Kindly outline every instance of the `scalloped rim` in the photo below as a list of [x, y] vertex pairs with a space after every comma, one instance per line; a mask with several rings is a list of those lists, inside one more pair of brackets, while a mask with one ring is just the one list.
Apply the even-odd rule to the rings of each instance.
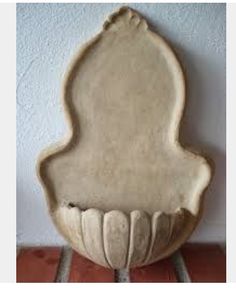
[[197, 218], [191, 215], [186, 209], [178, 208], [172, 213], [168, 213], [157, 211], [151, 215], [141, 210], [133, 210], [128, 214], [119, 210], [113, 210], [105, 212], [96, 208], [90, 208], [82, 211], [78, 206], [69, 207], [65, 204], [58, 208], [52, 214], [54, 222], [60, 232], [76, 251], [100, 265], [111, 268], [116, 269], [135, 267], [145, 265], [156, 261], [164, 257], [178, 248], [186, 239], [186, 230], [188, 235], [190, 230], [195, 226]]

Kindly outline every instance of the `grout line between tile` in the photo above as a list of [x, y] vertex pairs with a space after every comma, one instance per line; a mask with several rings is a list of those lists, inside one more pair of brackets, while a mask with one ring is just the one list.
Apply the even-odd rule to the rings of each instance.
[[180, 282], [190, 283], [191, 281], [188, 271], [183, 258], [180, 251], [176, 251], [171, 257], [171, 260], [174, 266], [176, 273], [176, 275], [179, 283]]
[[115, 282], [120, 283], [128, 283], [130, 282], [129, 269], [119, 269], [114, 271], [115, 273]]
[[55, 280], [55, 282], [59, 282], [63, 283], [68, 282], [69, 275], [71, 266], [72, 256], [73, 252], [71, 248], [67, 246], [64, 246], [62, 249], [58, 267], [57, 274]]

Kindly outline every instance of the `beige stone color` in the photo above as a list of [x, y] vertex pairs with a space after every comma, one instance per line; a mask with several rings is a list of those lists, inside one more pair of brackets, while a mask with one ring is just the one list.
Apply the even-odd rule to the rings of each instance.
[[197, 224], [200, 218], [203, 192], [209, 183], [211, 175], [210, 167], [204, 158], [184, 149], [178, 141], [180, 121], [185, 103], [185, 84], [182, 69], [169, 45], [158, 35], [150, 30], [145, 20], [133, 10], [123, 7], [106, 21], [102, 31], [81, 49], [74, 59], [67, 73], [62, 91], [63, 104], [69, 125], [69, 132], [65, 140], [42, 152], [37, 165], [39, 177], [45, 191], [50, 213], [57, 228], [76, 251], [100, 265], [117, 269], [127, 267], [141, 266], [158, 260], [171, 254], [185, 242]]

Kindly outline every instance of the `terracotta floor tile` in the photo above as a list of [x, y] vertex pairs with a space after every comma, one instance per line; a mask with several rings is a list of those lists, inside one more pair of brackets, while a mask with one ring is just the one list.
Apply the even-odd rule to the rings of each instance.
[[114, 282], [114, 271], [95, 264], [89, 260], [81, 256], [75, 252], [73, 252], [72, 262], [71, 267], [71, 269], [69, 277], [69, 282], [86, 282], [90, 283], [95, 282]]
[[182, 255], [192, 282], [226, 282], [226, 259], [225, 255], [220, 246], [213, 244], [193, 244], [189, 243], [185, 244], [181, 250]]
[[61, 248], [53, 247], [43, 248], [27, 248], [21, 249], [19, 254], [17, 258], [17, 282], [54, 282], [57, 271], [60, 256]]
[[166, 258], [168, 259], [165, 259], [150, 265], [144, 267], [132, 269], [130, 271], [130, 281], [133, 282], [177, 282], [177, 280], [174, 268], [170, 259], [171, 258]]

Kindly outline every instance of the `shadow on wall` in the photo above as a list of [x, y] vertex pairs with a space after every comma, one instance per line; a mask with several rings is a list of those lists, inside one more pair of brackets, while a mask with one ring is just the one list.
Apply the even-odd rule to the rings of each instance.
[[[208, 118], [207, 119], [206, 99], [211, 97], [211, 100], [216, 96], [221, 94], [217, 91], [219, 79], [222, 82], [222, 76], [219, 75], [219, 78], [215, 77], [216, 73], [214, 69], [215, 64], [205, 56], [200, 54], [193, 56], [178, 44], [174, 43], [167, 38], [163, 37], [170, 44], [180, 62], [185, 75], [186, 85], [186, 101], [184, 114], [181, 123], [179, 137], [182, 145], [189, 149], [200, 153], [209, 160], [213, 170], [213, 177], [205, 196], [204, 203], [203, 221], [217, 224], [221, 219], [217, 220], [219, 209], [225, 208], [224, 214], [226, 210], [226, 206], [222, 206], [222, 201], [225, 202], [226, 186], [226, 153], [208, 142], [199, 131], [200, 127], [205, 123], [201, 124], [201, 120], [211, 123], [210, 128], [214, 128], [214, 132], [219, 133], [216, 127], [225, 127], [223, 123], [221, 124], [218, 123], [218, 115], [217, 111], [212, 110]], [[143, 15], [148, 22], [150, 29], [160, 35], [163, 36], [162, 31], [164, 31], [159, 23], [154, 24], [150, 18], [146, 15]], [[224, 92], [222, 90], [222, 97], [225, 103], [226, 87], [226, 72], [223, 71]], [[206, 81], [202, 73], [204, 69], [208, 73]], [[219, 109], [221, 115], [224, 110], [224, 120], [225, 118], [225, 106], [224, 109]], [[207, 226], [203, 226], [201, 221], [199, 227], [207, 228]], [[225, 145], [226, 138], [224, 134], [224, 139], [222, 144]], [[201, 72], [199, 69], [199, 64], [201, 64]], [[207, 88], [209, 82], [211, 89]], [[223, 128], [223, 134], [225, 132], [225, 128]]]
[[[207, 111], [205, 108], [206, 98], [207, 98], [205, 89], [206, 83], [201, 73], [194, 64], [199, 60], [190, 56], [180, 48], [177, 47], [176, 51], [181, 60], [184, 59], [183, 65], [186, 77], [186, 87], [187, 91], [186, 96], [186, 105], [180, 130], [180, 141], [187, 147], [191, 148], [196, 148], [196, 151], [200, 151], [204, 156], [210, 160], [213, 170], [213, 176], [209, 187], [206, 193], [205, 202], [205, 211], [206, 209], [208, 214], [207, 216], [209, 221], [217, 221], [217, 214], [218, 210], [211, 208], [212, 205], [222, 209], [222, 196], [225, 197], [226, 189], [226, 153], [220, 149], [211, 144], [202, 137], [199, 130], [200, 121], [204, 118], [206, 122]], [[214, 123], [214, 127], [222, 127], [218, 123], [218, 115], [216, 111], [212, 111], [207, 122]], [[209, 64], [209, 60], [201, 59], [199, 62], [209, 68], [215, 64]], [[217, 83], [218, 79], [210, 81], [211, 84]], [[226, 99], [224, 91], [222, 98]], [[224, 145], [225, 143], [225, 135], [224, 137]], [[191, 61], [195, 59], [195, 62]], [[214, 116], [211, 114], [214, 112]]]
[[[175, 50], [182, 64], [186, 80], [186, 105], [180, 129], [180, 140], [183, 145], [190, 149], [196, 149], [197, 152], [201, 152], [206, 158], [210, 160], [210, 163], [213, 169], [213, 176], [205, 197], [205, 211], [207, 211], [208, 222], [217, 221], [217, 216], [218, 210], [211, 207], [212, 205], [222, 209], [221, 198], [225, 197], [226, 187], [226, 153], [208, 142], [204, 140], [199, 130], [201, 126], [200, 120], [204, 119], [207, 121], [206, 117], [207, 113], [205, 106], [207, 97], [205, 88], [206, 82], [201, 72], [198, 71], [197, 66], [195, 66], [196, 62], [203, 64], [209, 69], [214, 67], [214, 64], [210, 64], [208, 60], [203, 59], [199, 60], [196, 58], [202, 58], [199, 56], [192, 57], [181, 48], [175, 45], [174, 46]], [[219, 126], [217, 122], [218, 118], [217, 112], [212, 110], [209, 123], [214, 123], [214, 128]], [[211, 84], [217, 83], [217, 80], [211, 80]], [[206, 214], [204, 211], [203, 216], [203, 220]], [[221, 97], [225, 99], [225, 95]], [[211, 116], [213, 112], [215, 116]], [[225, 142], [225, 136], [224, 138], [224, 144]]]

